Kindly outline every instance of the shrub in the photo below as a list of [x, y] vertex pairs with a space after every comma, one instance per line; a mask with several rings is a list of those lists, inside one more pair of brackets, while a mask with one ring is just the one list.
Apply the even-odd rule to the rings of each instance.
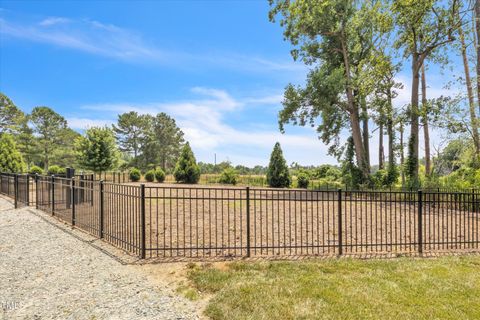
[[66, 168], [62, 168], [62, 167], [55, 165], [51, 165], [53, 166], [48, 167], [48, 174], [53, 175], [59, 175], [66, 174]]
[[141, 177], [141, 173], [139, 169], [135, 168], [131, 168], [129, 172], [129, 177], [132, 182], [137, 182], [139, 181]]
[[200, 170], [198, 165], [197, 165], [195, 157], [192, 151], [188, 142], [187, 142], [183, 148], [181, 152], [180, 156], [176, 164], [174, 172], [174, 176], [176, 181], [182, 183], [190, 183], [194, 184], [198, 182], [200, 177]]
[[10, 134], [2, 133], [4, 134], [0, 134], [0, 172], [18, 173], [22, 172], [24, 168], [24, 164], [21, 153], [17, 149], [14, 139]]
[[165, 173], [161, 168], [157, 168], [154, 173], [156, 181], [160, 183], [164, 182], [165, 178]]
[[297, 177], [297, 184], [298, 188], [303, 188], [307, 189], [309, 184], [309, 179], [308, 175], [304, 172], [300, 172]]
[[28, 172], [30, 174], [41, 174], [39, 175], [43, 174], [43, 169], [38, 166], [35, 165], [31, 167], [30, 168]]
[[153, 182], [155, 179], [155, 170], [152, 169], [152, 170], [147, 171], [144, 176], [146, 181], [151, 182]]
[[267, 181], [270, 187], [275, 187], [280, 188], [285, 187], [289, 187], [291, 183], [291, 178], [289, 174], [288, 167], [285, 160], [279, 143], [277, 142], [275, 145], [270, 158], [270, 162], [267, 171]]
[[384, 169], [380, 169], [372, 175], [371, 176], [371, 181], [374, 187], [378, 189], [382, 189], [381, 188], [386, 186], [388, 179], [388, 171]]
[[222, 171], [222, 172], [219, 179], [219, 182], [225, 184], [229, 184], [236, 185], [237, 183], [238, 178], [238, 174], [236, 170], [233, 168], [227, 168]]

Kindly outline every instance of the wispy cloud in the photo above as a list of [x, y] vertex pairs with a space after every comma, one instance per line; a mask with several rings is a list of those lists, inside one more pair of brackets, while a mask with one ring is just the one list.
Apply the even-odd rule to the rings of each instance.
[[226, 155], [232, 162], [250, 165], [267, 163], [269, 154], [275, 142], [279, 141], [284, 149], [286, 155], [296, 155], [290, 161], [302, 161], [306, 163], [312, 162], [312, 155], [316, 155], [321, 162], [334, 162], [333, 158], [327, 156], [327, 148], [317, 139], [314, 131], [307, 127], [300, 133], [281, 135], [275, 125], [268, 128], [259, 128], [252, 123], [243, 123], [236, 126], [229, 125], [226, 120], [232, 113], [241, 112], [243, 106], [257, 101], [261, 104], [278, 101], [279, 95], [274, 99], [270, 96], [261, 97], [237, 98], [232, 97], [228, 92], [222, 90], [207, 88], [193, 88], [192, 92], [201, 96], [200, 98], [181, 101], [176, 101], [161, 103], [145, 103], [141, 104], [133, 103], [105, 104], [84, 105], [82, 109], [96, 112], [113, 113], [121, 113], [133, 110], [143, 114], [155, 114], [159, 112], [165, 112], [175, 118], [178, 124], [184, 132], [187, 139], [198, 154], [200, 160], [210, 160], [209, 157], [215, 152]]
[[87, 129], [93, 127], [101, 127], [110, 126], [115, 122], [113, 119], [109, 120], [92, 119], [88, 118], [87, 118], [70, 117], [66, 119], [69, 127], [73, 129], [82, 130]]
[[0, 22], [0, 34], [14, 38], [82, 51], [89, 54], [93, 54], [130, 62], [155, 64], [165, 66], [194, 70], [208, 68], [219, 68], [251, 73], [268, 72], [281, 72], [303, 74], [306, 70], [305, 66], [300, 63], [293, 62], [289, 57], [279, 58], [265, 58], [252, 53], [241, 53], [223, 52], [218, 47], [212, 52], [195, 52], [167, 50], [155, 44], [159, 43], [162, 39], [146, 39], [137, 32], [115, 25], [87, 19], [76, 19], [64, 17], [47, 17], [39, 21], [29, 22], [25, 20], [15, 21], [1, 17]]
[[71, 20], [66, 18], [60, 17], [50, 17], [45, 19], [40, 22], [39, 23], [40, 26], [51, 26], [55, 25], [68, 23], [72, 21]]
[[58, 46], [66, 48], [80, 50], [88, 53], [106, 56], [124, 60], [130, 60], [141, 61], [146, 59], [155, 61], [163, 58], [162, 52], [156, 48], [147, 45], [141, 36], [128, 30], [111, 25], [103, 24], [97, 21], [85, 20], [73, 20], [61, 17], [51, 17], [43, 20], [38, 23], [30, 24], [23, 24], [13, 23], [1, 18], [0, 19], [0, 33], [11, 37]]

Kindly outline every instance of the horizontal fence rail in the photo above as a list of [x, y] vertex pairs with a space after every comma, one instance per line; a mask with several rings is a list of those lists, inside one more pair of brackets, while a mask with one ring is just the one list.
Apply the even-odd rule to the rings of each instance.
[[142, 258], [177, 258], [291, 256], [330, 256], [334, 255], [391, 253], [395, 254], [469, 250], [479, 249], [480, 194], [475, 190], [453, 192], [430, 189], [418, 191], [326, 190], [312, 190], [236, 187], [164, 186], [124, 184], [94, 180], [94, 176], [79, 175], [73, 178], [34, 175], [0, 174], [0, 193], [13, 199], [16, 207], [34, 205], [42, 211]]

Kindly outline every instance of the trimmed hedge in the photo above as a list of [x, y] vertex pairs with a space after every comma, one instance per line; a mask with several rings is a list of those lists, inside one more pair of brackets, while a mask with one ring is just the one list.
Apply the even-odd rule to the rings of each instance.
[[161, 168], [157, 168], [159, 169], [156, 169], [154, 173], [156, 181], [160, 183], [164, 182], [165, 178], [165, 173]]
[[147, 171], [144, 176], [146, 181], [149, 182], [153, 182], [155, 179], [155, 172], [152, 168], [152, 170]]
[[131, 168], [129, 172], [129, 177], [132, 182], [138, 182], [141, 178], [141, 173], [139, 169], [135, 168]]
[[53, 175], [67, 174], [66, 173], [66, 168], [63, 168], [57, 165], [53, 165], [49, 167], [48, 168], [48, 174]]
[[44, 171], [43, 170], [41, 167], [35, 165], [31, 167], [30, 168], [28, 172], [30, 174], [39, 174], [39, 175], [43, 174]]

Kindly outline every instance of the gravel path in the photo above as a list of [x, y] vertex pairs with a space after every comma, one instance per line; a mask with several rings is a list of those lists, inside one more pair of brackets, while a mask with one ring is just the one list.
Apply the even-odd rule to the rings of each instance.
[[26, 208], [13, 210], [13, 204], [0, 196], [0, 319], [180, 319], [198, 319], [195, 306], [189, 301], [174, 294], [168, 286], [150, 281], [143, 272], [138, 272], [139, 266], [126, 265], [102, 252], [87, 242], [70, 234], [67, 227], [57, 227], [58, 223], [48, 222], [54, 219], [32, 209]]

